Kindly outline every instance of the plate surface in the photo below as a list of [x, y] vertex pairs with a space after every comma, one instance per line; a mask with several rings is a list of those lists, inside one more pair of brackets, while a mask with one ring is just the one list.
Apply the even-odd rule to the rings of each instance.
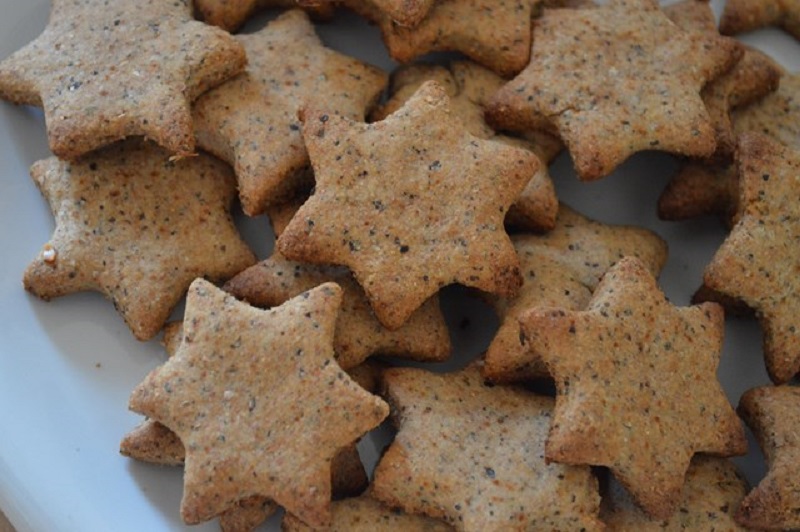
[[[45, 303], [24, 292], [21, 283], [22, 271], [49, 238], [54, 225], [47, 205], [28, 176], [29, 165], [48, 154], [41, 112], [0, 102], [0, 372], [0, 506], [20, 532], [32, 530], [129, 531], [183, 530], [178, 513], [182, 487], [181, 470], [135, 463], [117, 454], [119, 439], [141, 419], [126, 409], [129, 391], [165, 357], [158, 342], [137, 343], [109, 303], [97, 294], [77, 294]], [[679, 223], [660, 222], [655, 215], [656, 201], [677, 164], [672, 157], [654, 152], [635, 156], [610, 177], [588, 185], [575, 179], [568, 156], [560, 157], [551, 170], [561, 199], [587, 215], [604, 222], [634, 224], [652, 229], [670, 242], [670, 257], [661, 278], [662, 287], [673, 302], [685, 306], [701, 280], [704, 267], [726, 234], [715, 218]], [[719, 376], [734, 406], [745, 389], [768, 383], [762, 359], [760, 330], [754, 321], [729, 319]], [[452, 327], [457, 354], [447, 368], [460, 366], [486, 348], [497, 322], [481, 303], [458, 289], [447, 289], [443, 305], [450, 324], [470, 323], [469, 327]], [[37, 37], [46, 24], [50, 3], [44, 0], [0, 0], [0, 59]], [[354, 16], [342, 15], [318, 30], [327, 45], [390, 70], [394, 67], [383, 49], [378, 32]], [[774, 56], [790, 73], [800, 71], [800, 44], [778, 30], [765, 30], [742, 38]], [[264, 233], [265, 219], [242, 220], [242, 230], [262, 258], [271, 249], [271, 235]], [[751, 439], [751, 454], [736, 460], [752, 483], [758, 482], [764, 473], [763, 459]], [[373, 465], [385, 437], [385, 431], [360, 445], [364, 461]], [[219, 530], [215, 521], [190, 530]], [[278, 520], [272, 519], [266, 529], [278, 530]]]

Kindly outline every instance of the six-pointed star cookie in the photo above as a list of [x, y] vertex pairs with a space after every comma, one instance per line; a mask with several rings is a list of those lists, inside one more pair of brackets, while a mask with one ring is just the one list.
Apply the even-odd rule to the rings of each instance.
[[445, 90], [435, 82], [426, 82], [402, 108], [378, 123], [364, 124], [319, 111], [305, 112], [303, 132], [317, 181], [314, 195], [304, 204], [278, 239], [278, 250], [289, 259], [314, 263], [331, 263], [349, 266], [365, 291], [378, 319], [389, 328], [398, 329], [423, 302], [445, 285], [456, 282], [502, 295], [514, 295], [521, 284], [518, 258], [502, 224], [506, 211], [538, 168], [538, 157], [526, 150], [476, 138], [468, 133], [452, 113]]
[[387, 405], [352, 381], [333, 359], [333, 333], [342, 291], [333, 283], [323, 285], [269, 311], [260, 310], [238, 301], [200, 278], [190, 286], [184, 323], [184, 339], [175, 355], [145, 378], [132, 393], [129, 408], [164, 424], [177, 434], [186, 449], [184, 487], [181, 514], [186, 523], [195, 523], [212, 518], [245, 497], [257, 495], [270, 498], [312, 526], [324, 526], [330, 521], [330, 463], [336, 452], [379, 424], [389, 414]]
[[298, 9], [282, 15], [257, 33], [237, 36], [247, 52], [250, 61], [246, 72], [201, 96], [194, 105], [193, 114], [198, 146], [229, 162], [236, 171], [243, 210], [250, 215], [261, 214], [267, 205], [288, 195], [298, 186], [309, 163], [297, 113], [307, 103], [325, 107], [328, 111], [361, 121], [380, 95], [387, 80], [386, 74], [374, 67], [324, 47], [307, 15]]
[[454, 61], [447, 67], [428, 65], [413, 65], [401, 68], [392, 74], [391, 87], [392, 97], [372, 115], [372, 119], [382, 119], [401, 107], [425, 81], [435, 80], [444, 87], [450, 97], [453, 113], [460, 118], [469, 132], [479, 138], [495, 140], [531, 150], [539, 157], [542, 163], [539, 170], [529, 182], [506, 216], [506, 224], [532, 231], [545, 231], [554, 228], [558, 205], [554, 187], [546, 166], [561, 152], [562, 144], [558, 138], [544, 132], [529, 133], [523, 138], [516, 138], [496, 133], [484, 120], [484, 108], [486, 101], [505, 83], [503, 79], [484, 67], [468, 61]]
[[84, 290], [100, 291], [111, 300], [137, 338], [145, 341], [157, 334], [195, 277], [224, 280], [255, 263], [255, 257], [238, 235], [229, 211], [235, 195], [235, 182], [229, 167], [206, 154], [171, 162], [168, 152], [149, 142], [133, 139], [98, 150], [71, 163], [53, 157], [35, 163], [30, 170], [33, 179], [49, 203], [55, 218], [55, 233], [24, 273], [24, 287], [41, 298], [48, 299]]
[[659, 289], [653, 276], [639, 259], [628, 257], [621, 260], [606, 273], [584, 311], [538, 307], [521, 316], [525, 344], [542, 358], [557, 385], [556, 413], [546, 447], [546, 458], [557, 462], [607, 466], [649, 515], [666, 520], [678, 505], [687, 468], [693, 455], [698, 452], [726, 456], [746, 453], [744, 429], [726, 397], [716, 375], [722, 344], [724, 321], [722, 308], [712, 302], [682, 309], [671, 305]]
[[742, 301], [755, 310], [764, 331], [764, 354], [768, 373], [775, 383], [786, 383], [800, 371], [800, 325], [794, 320], [800, 313], [800, 292], [796, 287], [800, 255], [795, 244], [800, 232], [800, 211], [797, 200], [800, 189], [800, 152], [760, 134], [748, 133], [741, 136], [738, 152], [738, 161], [740, 184], [740, 219], [706, 268], [704, 275], [704, 284], [713, 290]]
[[411, 513], [422, 513], [445, 521], [464, 531], [507, 530], [598, 530], [603, 528], [598, 518], [600, 499], [597, 482], [589, 467], [573, 466], [545, 462], [544, 448], [551, 421], [553, 400], [518, 388], [485, 385], [478, 366], [474, 364], [464, 370], [449, 374], [437, 374], [417, 369], [391, 368], [384, 373], [385, 394], [392, 407], [393, 420], [400, 430], [376, 468], [371, 493], [377, 498]]
[[[266, 8], [292, 8], [298, 5], [297, 0], [195, 0], [194, 4], [202, 19], [206, 22], [232, 32], [240, 28], [248, 18], [257, 11]], [[321, 16], [328, 16], [332, 10], [332, 6], [325, 6], [324, 1], [319, 9], [313, 10]]]
[[661, 10], [656, 0], [612, 0], [607, 4], [593, 8], [547, 10], [534, 26], [531, 59], [524, 71], [500, 90], [491, 100], [488, 111], [494, 125], [503, 129], [522, 130], [555, 127], [571, 153], [580, 179], [589, 180], [604, 177], [634, 152], [653, 149], [694, 156], [709, 156], [715, 149], [714, 129], [699, 93], [706, 83], [728, 69], [739, 57], [741, 50], [733, 40], [703, 32], [686, 32], [677, 27]]
[[146, 136], [178, 155], [191, 155], [194, 151], [190, 102], [202, 93], [241, 71], [247, 62], [244, 50], [227, 32], [193, 20], [191, 2], [184, 0], [166, 2], [155, 0], [112, 2], [105, 0], [54, 0], [47, 28], [38, 38], [0, 63], [0, 96], [15, 103], [43, 106], [51, 150], [58, 156], [71, 159], [104, 145], [129, 136]]
[[359, 365], [370, 356], [380, 354], [429, 362], [441, 362], [449, 356], [451, 347], [448, 329], [440, 310], [438, 296], [433, 296], [411, 315], [404, 325], [396, 330], [389, 330], [377, 320], [363, 291], [347, 268], [333, 266], [311, 265], [288, 260], [278, 253], [240, 273], [225, 284], [224, 289], [236, 297], [259, 307], [276, 306], [301, 293], [325, 282], [336, 282], [343, 290], [342, 306], [337, 321], [334, 342], [335, 358], [344, 370]]
[[733, 35], [738, 33], [750, 31], [767, 26], [780, 26], [796, 38], [800, 40], [800, 4], [795, 0], [727, 0], [720, 21], [720, 31], [724, 34]]
[[654, 233], [637, 227], [608, 225], [588, 219], [562, 204], [555, 229], [545, 235], [513, 235], [512, 240], [520, 258], [523, 284], [518, 295], [511, 298], [496, 298], [493, 305], [501, 320], [500, 326], [486, 353], [484, 375], [494, 382], [511, 382], [522, 381], [548, 376], [547, 370], [537, 354], [521, 343], [521, 331], [518, 318], [528, 309], [537, 305], [582, 310], [589, 301], [593, 291], [608, 268], [625, 256], [639, 257], [654, 276], [658, 275], [667, 258], [667, 244]]
[[737, 521], [743, 525], [757, 529], [800, 529], [800, 476], [797, 471], [800, 460], [800, 439], [797, 428], [800, 423], [800, 388], [784, 386], [749, 389], [742, 397], [737, 410], [753, 432], [766, 459], [768, 470], [765, 478], [749, 493], [740, 506], [736, 515]]

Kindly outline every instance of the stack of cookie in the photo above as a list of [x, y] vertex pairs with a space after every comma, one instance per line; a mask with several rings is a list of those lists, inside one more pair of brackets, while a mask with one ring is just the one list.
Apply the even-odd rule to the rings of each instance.
[[[121, 441], [121, 453], [148, 462], [184, 466], [183, 520], [189, 525], [218, 518], [224, 530], [253, 530], [280, 507], [285, 530], [601, 530], [642, 528], [738, 529], [800, 527], [790, 425], [800, 411], [797, 394], [788, 386], [756, 388], [743, 396], [739, 413], [758, 434], [771, 474], [747, 497], [747, 483], [727, 458], [747, 453], [744, 426], [717, 380], [726, 310], [752, 309], [765, 330], [764, 354], [771, 379], [782, 386], [800, 372], [800, 330], [791, 319], [800, 305], [792, 285], [799, 260], [800, 112], [797, 78], [762, 53], [720, 35], [708, 4], [690, 0], [663, 9], [653, 0], [612, 0], [604, 5], [526, 0], [296, 0], [306, 10], [287, 9], [254, 33], [233, 35], [258, 8], [294, 8], [294, 1], [54, 2], [49, 26], [37, 40], [0, 62], [0, 97], [42, 107], [53, 157], [32, 165], [33, 180], [51, 205], [55, 234], [24, 273], [24, 287], [44, 300], [87, 289], [106, 294], [138, 340], [153, 340], [163, 330], [169, 356], [130, 395], [130, 408], [147, 418]], [[658, 203], [661, 215], [672, 220], [713, 212], [723, 214], [733, 229], [707, 268], [695, 306], [674, 306], [658, 286], [667, 243], [650, 230], [593, 221], [558, 201], [547, 167], [565, 147], [581, 180], [598, 180], [610, 174], [634, 153], [658, 149], [681, 157], [683, 166]], [[439, 299], [443, 287], [459, 284], [481, 293], [495, 309], [501, 325], [484, 356], [446, 374], [431, 368], [386, 367], [408, 358], [419, 365], [446, 360], [453, 350]], [[392, 75], [322, 45], [309, 15], [325, 19], [341, 6], [377, 24], [391, 57], [405, 64], [434, 50], [465, 55], [449, 63], [403, 65]], [[268, 214], [276, 237], [273, 255], [260, 262], [239, 235], [231, 215], [236, 199], [247, 217]], [[398, 431], [369, 478], [355, 445], [389, 416]], [[732, 2], [723, 27], [731, 32], [752, 27], [759, 7]], [[798, 14], [790, 5], [784, 18], [760, 17], [795, 31]], [[183, 322], [167, 324], [170, 314], [186, 295]], [[555, 383], [555, 398], [530, 383]]]

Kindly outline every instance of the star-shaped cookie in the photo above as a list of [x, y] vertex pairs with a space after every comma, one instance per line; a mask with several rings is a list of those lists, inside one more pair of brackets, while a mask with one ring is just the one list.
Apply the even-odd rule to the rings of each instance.
[[714, 129], [699, 93], [705, 84], [727, 70], [739, 57], [741, 50], [735, 41], [705, 32], [686, 32], [677, 27], [661, 10], [656, 0], [614, 0], [594, 8], [545, 10], [534, 26], [531, 59], [524, 71], [500, 90], [489, 103], [488, 113], [493, 126], [520, 131], [555, 127], [571, 153], [578, 176], [586, 181], [606, 176], [632, 154], [639, 151], [656, 149], [691, 156], [709, 156], [715, 149]]
[[757, 29], [768, 26], [780, 26], [796, 38], [800, 40], [800, 4], [795, 0], [727, 0], [720, 21], [720, 30], [723, 34], [732, 35]]
[[398, 427], [398, 434], [377, 465], [371, 492], [378, 499], [411, 513], [420, 513], [443, 520], [465, 531], [507, 530], [599, 530], [603, 528], [598, 518], [600, 500], [597, 481], [590, 468], [549, 463], [544, 458], [545, 441], [551, 424], [553, 400], [518, 388], [486, 385], [476, 364], [450, 374], [437, 374], [418, 369], [392, 368], [384, 373], [385, 396], [392, 406], [393, 420]]
[[144, 341], [156, 335], [195, 277], [224, 280], [255, 263], [256, 258], [239, 236], [229, 211], [235, 195], [234, 177], [228, 166], [206, 154], [171, 162], [169, 152], [151, 143], [132, 138], [89, 154], [71, 163], [52, 157], [35, 163], [30, 170], [33, 179], [49, 203], [55, 219], [54, 235], [24, 272], [25, 288], [45, 300], [79, 291], [92, 290], [100, 292], [109, 298], [137, 338]]
[[446, 91], [436, 82], [426, 82], [402, 108], [379, 123], [363, 124], [321, 111], [305, 112], [303, 132], [317, 181], [315, 192], [298, 212], [276, 242], [279, 251], [290, 260], [347, 265], [367, 294], [377, 318], [390, 329], [398, 329], [420, 305], [445, 285], [459, 283], [502, 295], [514, 295], [521, 284], [518, 259], [503, 226], [504, 213], [538, 169], [538, 158], [529, 151], [470, 136], [451, 111]]
[[48, 25], [38, 38], [0, 63], [0, 96], [15, 103], [43, 106], [50, 149], [61, 158], [73, 159], [87, 152], [129, 136], [146, 136], [179, 156], [192, 155], [195, 149], [190, 108], [190, 102], [204, 92], [243, 70], [246, 60], [244, 49], [226, 32], [193, 20], [191, 2], [184, 0], [167, 2], [152, 0], [129, 2], [109, 2], [105, 0], [54, 0]]
[[387, 405], [352, 381], [333, 359], [332, 339], [342, 291], [333, 283], [324, 284], [270, 311], [259, 310], [236, 300], [200, 278], [190, 286], [184, 322], [184, 339], [175, 355], [148, 375], [132, 392], [129, 408], [165, 425], [177, 434], [186, 449], [184, 491], [180, 514], [188, 524], [210, 519], [245, 497], [257, 495], [271, 499], [312, 526], [324, 526], [330, 521], [330, 463], [336, 452], [379, 424], [389, 414]]
[[511, 298], [495, 298], [493, 305], [501, 320], [501, 324], [485, 355], [484, 375], [494, 382], [511, 382], [524, 381], [548, 376], [545, 366], [536, 353], [528, 349], [521, 341], [520, 316], [532, 306], [546, 306], [582, 310], [588, 303], [593, 292], [606, 270], [625, 256], [635, 256], [642, 260], [652, 274], [657, 277], [667, 258], [666, 242], [650, 231], [638, 227], [608, 225], [587, 218], [562, 204], [555, 229], [543, 235], [513, 235], [512, 240], [520, 258], [523, 284], [518, 295]]
[[554, 187], [546, 167], [561, 152], [562, 144], [558, 138], [544, 132], [529, 133], [523, 138], [516, 138], [496, 133], [484, 120], [484, 107], [488, 98], [498, 90], [506, 81], [486, 68], [468, 61], [454, 61], [446, 67], [429, 65], [412, 65], [400, 68], [392, 74], [390, 90], [392, 97], [372, 115], [372, 119], [382, 119], [401, 107], [425, 81], [435, 80], [444, 87], [450, 97], [453, 113], [460, 118], [469, 132], [476, 137], [503, 142], [531, 150], [538, 156], [543, 164], [525, 188], [507, 214], [506, 224], [531, 231], [546, 231], [554, 228], [558, 205]]
[[766, 476], [747, 496], [739, 507], [736, 517], [737, 521], [744, 526], [756, 529], [784, 530], [800, 528], [800, 478], [797, 473], [800, 462], [800, 440], [797, 429], [800, 419], [800, 388], [788, 386], [768, 386], [749, 390], [742, 396], [737, 410], [753, 432], [766, 459], [768, 470]]
[[795, 243], [800, 230], [800, 211], [796, 199], [800, 189], [800, 152], [760, 134], [748, 133], [741, 136], [738, 153], [740, 188], [740, 219], [704, 271], [704, 284], [713, 290], [742, 301], [755, 310], [764, 331], [764, 354], [769, 375], [775, 383], [786, 383], [800, 371], [800, 329], [794, 320], [800, 310], [800, 293], [795, 287], [800, 259]]
[[[233, 32], [239, 29], [251, 15], [262, 9], [271, 8], [292, 8], [298, 5], [297, 0], [194, 0], [195, 8], [206, 23], [223, 28], [228, 31]], [[325, 16], [330, 14], [333, 9], [333, 5], [327, 6], [321, 1], [319, 8], [314, 10], [318, 15]]]
[[640, 259], [625, 257], [604, 275], [585, 310], [535, 307], [520, 318], [525, 344], [542, 358], [556, 383], [557, 393], [553, 424], [546, 446], [546, 459], [563, 463], [607, 466], [649, 516], [661, 519], [669, 518], [679, 503], [687, 469], [695, 452], [727, 456], [746, 453], [745, 433], [716, 376], [721, 351], [724, 320], [722, 308], [713, 303], [681, 308], [669, 303]]
[[298, 185], [309, 162], [300, 129], [299, 110], [308, 103], [324, 107], [330, 111], [356, 120], [363, 120], [367, 112], [379, 97], [387, 81], [387, 75], [374, 67], [324, 47], [307, 15], [298, 9], [281, 15], [257, 33], [236, 36], [248, 53], [249, 62], [246, 72], [201, 96], [194, 104], [193, 115], [198, 146], [218, 156], [233, 166], [238, 177], [240, 198], [244, 212], [253, 216], [262, 213], [266, 206], [290, 194]]
[[429, 362], [440, 362], [446, 360], [451, 350], [449, 332], [440, 309], [438, 296], [433, 296], [411, 315], [402, 327], [390, 331], [377, 320], [363, 291], [347, 268], [333, 266], [311, 265], [288, 260], [277, 253], [271, 257], [240, 273], [225, 284], [224, 290], [253, 305], [261, 307], [277, 306], [307, 290], [325, 282], [336, 282], [342, 289], [342, 305], [337, 321], [334, 339], [334, 349], [336, 360], [342, 368], [347, 369], [358, 365], [372, 355], [381, 354]]

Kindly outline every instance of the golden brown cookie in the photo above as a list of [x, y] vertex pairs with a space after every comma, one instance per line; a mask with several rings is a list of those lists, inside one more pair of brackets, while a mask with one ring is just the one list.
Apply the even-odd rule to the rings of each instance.
[[389, 330], [378, 321], [365, 294], [348, 269], [342, 267], [306, 264], [288, 260], [276, 253], [271, 257], [240, 273], [225, 284], [224, 290], [253, 305], [261, 307], [276, 306], [324, 282], [336, 282], [342, 289], [342, 306], [337, 320], [334, 341], [335, 359], [344, 370], [355, 367], [372, 355], [387, 355], [427, 362], [440, 362], [447, 359], [451, 350], [449, 332], [440, 309], [438, 296], [434, 295], [415, 311], [401, 327], [395, 330]]
[[695, 455], [687, 471], [678, 509], [670, 518], [663, 520], [652, 519], [638, 508], [624, 489], [612, 479], [610, 488], [603, 499], [601, 517], [608, 531], [639, 531], [643, 532], [672, 531], [719, 531], [744, 532], [746, 529], [735, 522], [734, 515], [748, 489], [747, 481], [729, 459], [700, 455]]
[[245, 51], [227, 32], [192, 20], [191, 3], [185, 0], [169, 2], [150, 0], [127, 2], [109, 2], [105, 0], [54, 0], [48, 25], [38, 38], [0, 63], [0, 97], [16, 103], [43, 107], [51, 151], [60, 157], [71, 159], [128, 136], [145, 136], [180, 156], [192, 155], [195, 150], [190, 104], [199, 95], [243, 70], [246, 60]]
[[35, 163], [31, 169], [32, 178], [50, 204], [56, 226], [52, 237], [24, 273], [25, 288], [45, 300], [80, 291], [91, 290], [100, 292], [110, 299], [137, 338], [144, 341], [157, 334], [194, 279], [198, 276], [216, 280], [227, 279], [255, 262], [255, 257], [240, 237], [229, 212], [235, 196], [234, 178], [228, 166], [206, 154], [171, 162], [169, 152], [151, 143], [132, 139], [89, 154], [71, 163], [53, 157]]
[[392, 406], [392, 418], [399, 432], [376, 468], [371, 491], [376, 498], [411, 513], [420, 513], [443, 520], [463, 531], [505, 530], [602, 530], [598, 517], [600, 501], [597, 481], [589, 467], [570, 466], [546, 462], [544, 456], [545, 441], [551, 424], [553, 400], [518, 388], [485, 385], [478, 366], [474, 364], [456, 373], [438, 374], [411, 368], [392, 368], [384, 372], [385, 395]]
[[655, 277], [659, 274], [667, 258], [667, 243], [651, 231], [635, 227], [607, 225], [587, 218], [562, 204], [555, 229], [544, 235], [514, 235], [512, 240], [520, 258], [523, 284], [519, 294], [511, 298], [495, 298], [493, 305], [501, 320], [500, 326], [485, 355], [484, 375], [493, 382], [519, 382], [548, 376], [545, 366], [536, 353], [522, 344], [519, 317], [528, 309], [535, 306], [548, 306], [582, 310], [590, 300], [593, 291], [608, 268], [625, 256], [639, 257]]
[[523, 72], [501, 89], [488, 104], [488, 115], [494, 127], [519, 131], [554, 128], [568, 147], [580, 179], [591, 180], [606, 176], [634, 152], [654, 149], [698, 157], [711, 155], [716, 147], [714, 129], [699, 93], [705, 84], [727, 70], [739, 58], [741, 51], [735, 41], [703, 32], [686, 32], [677, 27], [661, 10], [656, 0], [614, 0], [595, 8], [546, 10], [535, 23], [530, 63]]
[[767, 386], [749, 390], [742, 396], [737, 410], [753, 432], [766, 459], [768, 470], [766, 477], [747, 495], [736, 513], [736, 519], [741, 525], [757, 529], [800, 529], [800, 477], [797, 470], [800, 463], [800, 440], [797, 429], [800, 419], [800, 388], [788, 386]]
[[451, 109], [471, 134], [480, 138], [503, 142], [533, 151], [541, 160], [540, 171], [535, 174], [507, 214], [505, 223], [524, 229], [536, 231], [546, 231], [554, 228], [558, 205], [554, 187], [546, 167], [560, 153], [562, 146], [558, 138], [543, 132], [530, 133], [523, 138], [516, 138], [496, 133], [484, 120], [484, 107], [489, 97], [505, 84], [503, 79], [489, 70], [469, 61], [454, 61], [446, 67], [429, 65], [412, 65], [400, 68], [392, 74], [390, 89], [392, 97], [372, 115], [372, 119], [382, 119], [401, 107], [425, 81], [435, 80], [443, 86], [451, 100]]
[[[298, 3], [296, 0], [194, 0], [194, 6], [202, 19], [207, 23], [224, 29], [231, 32], [238, 30], [252, 14], [260, 10], [268, 8], [287, 8], [297, 7]], [[327, 6], [322, 2], [318, 9], [313, 10], [315, 14], [322, 16], [329, 16], [333, 9], [333, 5]]]
[[148, 375], [132, 392], [129, 408], [164, 424], [176, 433], [186, 448], [184, 487], [181, 514], [186, 524], [196, 523], [214, 517], [241, 499], [255, 495], [271, 499], [313, 526], [326, 526], [330, 520], [330, 463], [336, 452], [379, 424], [388, 413], [387, 405], [352, 381], [333, 359], [333, 333], [342, 291], [332, 282], [311, 290], [270, 311], [259, 310], [236, 300], [200, 278], [190, 286], [184, 322], [184, 339], [175, 355]]
[[764, 353], [767, 369], [771, 379], [778, 384], [787, 382], [800, 371], [800, 329], [794, 320], [800, 311], [799, 291], [794, 287], [800, 256], [795, 245], [800, 226], [797, 197], [800, 192], [800, 152], [760, 134], [748, 133], [741, 136], [737, 157], [740, 185], [740, 219], [706, 268], [703, 282], [710, 288], [728, 296], [742, 301], [754, 309], [764, 331]]
[[303, 133], [317, 180], [314, 195], [302, 206], [278, 240], [277, 249], [290, 260], [347, 265], [365, 291], [377, 318], [389, 329], [398, 329], [422, 303], [444, 286], [455, 282], [502, 295], [514, 295], [521, 284], [518, 259], [502, 224], [506, 211], [538, 168], [538, 158], [529, 151], [496, 142], [481, 140], [467, 133], [451, 110], [445, 90], [436, 82], [426, 82], [402, 108], [378, 123], [362, 124], [321, 111], [305, 112]]
[[323, 106], [331, 112], [356, 120], [363, 120], [370, 107], [377, 101], [387, 81], [387, 75], [377, 68], [324, 47], [307, 15], [298, 9], [282, 14], [257, 33], [236, 36], [248, 53], [249, 63], [246, 72], [201, 96], [195, 103], [193, 113], [197, 145], [231, 164], [236, 172], [243, 211], [250, 215], [261, 214], [269, 204], [288, 196], [303, 184], [309, 160], [302, 138], [298, 113], [305, 104]]
[[611, 268], [599, 284], [585, 310], [538, 307], [521, 316], [524, 343], [541, 357], [556, 382], [557, 394], [553, 425], [545, 448], [546, 459], [567, 464], [606, 465], [650, 517], [668, 519], [678, 506], [687, 469], [695, 452], [726, 456], [746, 453], [745, 433], [716, 376], [721, 351], [724, 320], [722, 308], [712, 303], [680, 308], [669, 303], [645, 265], [637, 258], [625, 257]]
[[767, 26], [780, 26], [796, 38], [800, 40], [800, 5], [794, 0], [727, 0], [720, 21], [720, 30], [723, 34], [732, 35], [757, 29]]

